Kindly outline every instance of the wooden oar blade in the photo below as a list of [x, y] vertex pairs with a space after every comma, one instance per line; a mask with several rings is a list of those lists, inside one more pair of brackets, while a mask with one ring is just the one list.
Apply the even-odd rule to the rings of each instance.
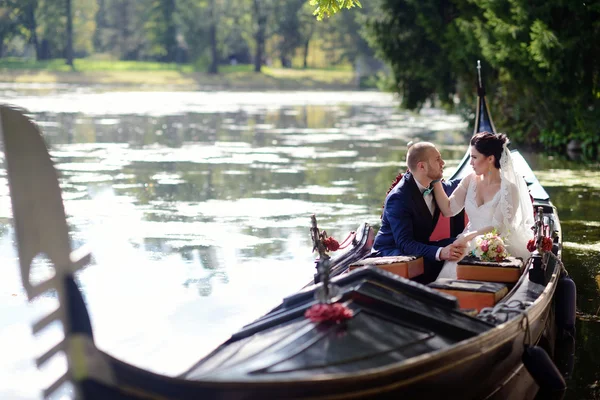
[[0, 130], [4, 139], [4, 149], [18, 249], [19, 259], [23, 284], [30, 299], [39, 294], [30, 281], [29, 275], [32, 261], [36, 256], [43, 254], [49, 258], [55, 268], [63, 268], [70, 272], [72, 268], [70, 258], [71, 249], [61, 193], [56, 172], [39, 129], [21, 110], [5, 105], [0, 105]]

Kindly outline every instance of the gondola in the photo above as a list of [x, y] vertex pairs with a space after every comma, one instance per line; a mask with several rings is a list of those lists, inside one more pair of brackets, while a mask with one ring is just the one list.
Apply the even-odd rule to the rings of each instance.
[[[475, 313], [462, 311], [455, 297], [375, 267], [365, 267], [349, 271], [350, 264], [369, 256], [373, 240], [373, 228], [364, 222], [344, 241], [342, 250], [331, 256], [322, 247], [323, 234], [313, 219], [310, 231], [319, 254], [316, 264], [318, 272], [307, 286], [286, 298], [268, 313], [243, 328], [178, 377], [161, 375], [131, 365], [105, 353], [96, 346], [90, 319], [74, 274], [89, 261], [90, 255], [83, 249], [71, 252], [64, 209], [56, 174], [39, 130], [23, 111], [0, 105], [0, 127], [3, 137], [23, 284], [30, 300], [52, 289], [58, 293], [60, 308], [32, 325], [35, 333], [57, 320], [62, 321], [65, 338], [36, 361], [40, 366], [59, 352], [65, 352], [69, 371], [43, 393], [47, 397], [66, 381], [71, 381], [79, 399], [342, 399], [394, 397], [463, 399], [526, 398], [541, 388], [556, 396], [564, 392], [564, 382], [552, 359], [556, 335], [574, 328], [574, 295], [562, 261], [562, 231], [555, 207], [523, 157], [513, 149], [514, 159], [529, 185], [537, 215], [537, 237], [552, 239], [552, 251], [535, 250], [526, 262], [524, 272], [505, 297], [493, 307]], [[45, 253], [55, 267], [55, 277], [33, 286], [29, 278], [30, 263], [39, 253]], [[340, 304], [349, 313], [344, 320], [316, 322], [307, 317], [307, 310], [322, 305]], [[479, 74], [475, 131], [495, 131]], [[440, 222], [440, 229], [448, 234], [463, 230], [464, 216]], [[463, 177], [468, 172], [468, 152], [453, 177]]]

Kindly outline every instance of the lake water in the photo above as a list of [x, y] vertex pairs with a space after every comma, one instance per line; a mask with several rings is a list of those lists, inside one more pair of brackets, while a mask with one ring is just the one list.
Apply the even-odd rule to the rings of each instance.
[[[450, 175], [466, 150], [467, 125], [458, 117], [431, 108], [417, 114], [398, 110], [393, 96], [374, 92], [123, 92], [65, 86], [0, 84], [0, 101], [25, 107], [43, 131], [58, 170], [74, 248], [84, 243], [92, 247], [93, 263], [78, 275], [89, 307], [98, 347], [139, 367], [166, 374], [179, 374], [245, 324], [264, 313], [311, 279], [314, 269], [309, 232], [311, 214], [316, 214], [320, 227], [339, 240], [365, 220], [378, 228], [382, 202], [393, 177], [402, 168], [408, 140], [431, 140], [439, 145]], [[532, 154], [524, 154], [558, 207], [564, 230], [564, 262], [578, 284], [578, 308], [584, 314], [578, 324], [577, 353], [567, 399], [599, 398], [600, 364], [593, 355], [600, 350], [600, 327], [593, 316], [600, 306], [598, 293], [600, 250], [599, 216], [600, 178], [598, 167]], [[31, 334], [30, 322], [57, 305], [52, 295], [28, 304], [18, 274], [6, 173], [2, 168], [0, 178], [0, 399], [38, 399], [41, 388], [64, 370], [64, 359], [58, 357], [39, 372], [32, 360], [61, 338], [60, 326], [55, 325], [35, 339]], [[33, 274], [43, 280], [51, 271], [40, 265]], [[69, 397], [67, 388], [54, 398]]]

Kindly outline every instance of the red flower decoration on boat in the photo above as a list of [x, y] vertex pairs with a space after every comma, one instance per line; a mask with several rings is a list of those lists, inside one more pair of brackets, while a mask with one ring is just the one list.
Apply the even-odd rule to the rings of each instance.
[[[393, 181], [386, 193], [386, 197], [402, 179], [404, 174], [403, 172], [399, 172]], [[385, 207], [385, 203], [381, 205], [383, 210]], [[406, 172], [410, 172], [408, 168], [406, 171]], [[381, 218], [383, 218], [383, 214], [382, 212]]]
[[338, 250], [340, 246], [339, 242], [332, 237], [327, 237], [322, 240], [323, 244], [327, 250], [328, 251], [334, 251]]
[[353, 317], [353, 311], [343, 304], [337, 303], [331, 304], [316, 304], [310, 307], [305, 313], [305, 317], [316, 323], [321, 322], [334, 322], [338, 324], [345, 320], [349, 319]]
[[[399, 172], [393, 181], [386, 193], [386, 197], [392, 189], [400, 182], [404, 174], [405, 173]], [[405, 171], [408, 172], [408, 171], [409, 170]]]
[[[542, 237], [541, 250], [544, 252], [548, 252], [552, 250], [553, 244], [552, 239], [546, 236]], [[528, 251], [532, 252], [536, 250], [537, 246], [535, 240], [536, 239], [532, 239], [528, 241], [527, 247]]]
[[542, 242], [542, 250], [547, 252], [552, 250], [552, 248], [553, 244], [551, 239], [547, 237], [543, 237]]

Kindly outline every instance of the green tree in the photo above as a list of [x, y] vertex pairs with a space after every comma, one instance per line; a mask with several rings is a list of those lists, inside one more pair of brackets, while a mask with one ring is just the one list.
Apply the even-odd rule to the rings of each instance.
[[3, 56], [5, 43], [19, 33], [19, 25], [18, 20], [23, 13], [23, 9], [18, 7], [14, 0], [0, 0], [0, 58]]
[[152, 58], [167, 62], [172, 62], [176, 60], [177, 50], [177, 40], [176, 36], [177, 32], [175, 17], [175, 0], [152, 0], [149, 5], [145, 26], [146, 38], [149, 44], [148, 55]]
[[422, 106], [424, 102], [436, 96], [444, 103], [449, 104], [454, 91], [455, 74], [452, 66], [448, 61], [452, 48], [446, 44], [450, 21], [446, 16], [455, 14], [455, 7], [450, 1], [424, 0], [409, 0], [405, 1], [389, 0], [382, 0], [367, 23], [370, 44], [376, 49], [379, 56], [388, 62], [391, 68], [396, 90], [401, 94], [402, 106], [413, 109]]
[[67, 22], [66, 27], [66, 35], [65, 56], [67, 65], [74, 67], [73, 60], [73, 21], [72, 4], [72, 0], [65, 0], [65, 13]]
[[285, 0], [283, 1], [278, 1], [275, 6], [275, 20], [277, 25], [275, 29], [275, 33], [278, 38], [277, 48], [279, 53], [279, 57], [282, 67], [292, 67], [292, 59], [297, 48], [300, 47], [304, 40], [303, 39], [301, 25], [301, 14], [306, 0]]
[[266, 34], [268, 19], [272, 6], [272, 0], [252, 0], [252, 13], [255, 25], [254, 34], [255, 45], [254, 60], [254, 72], [261, 72], [265, 57], [265, 50]]
[[180, 29], [185, 40], [189, 55], [202, 69], [206, 66], [209, 73], [217, 73], [219, 64], [221, 59], [221, 52], [219, 40], [220, 34], [222, 27], [221, 21], [224, 7], [224, 0], [183, 0], [178, 2], [178, 12], [180, 19]]
[[35, 12], [36, 30], [40, 48], [38, 59], [44, 60], [48, 59], [65, 58], [66, 31], [64, 27], [66, 26], [66, 18], [65, 7], [57, 7], [56, 2], [52, 0], [39, 0]]
[[208, 33], [209, 43], [210, 49], [211, 59], [208, 71], [209, 73], [214, 74], [218, 73], [219, 55], [218, 46], [217, 31], [218, 19], [217, 0], [209, 0], [209, 26]]
[[38, 0], [0, 0], [0, 58], [4, 52], [4, 47], [7, 42], [12, 39], [19, 36], [23, 37], [27, 43], [31, 44], [34, 48], [36, 53], [36, 58], [40, 60], [40, 48], [38, 40], [36, 11], [38, 6]]
[[394, 89], [401, 93], [403, 105], [410, 108], [419, 108], [429, 99], [453, 108], [458, 98], [461, 109], [471, 109], [474, 91], [475, 73], [474, 65], [477, 59], [482, 59], [497, 127], [507, 132], [513, 140], [527, 143], [540, 144], [548, 148], [562, 148], [569, 140], [576, 139], [593, 150], [600, 141], [597, 131], [600, 121], [599, 87], [600, 65], [597, 61], [600, 50], [600, 3], [575, 3], [558, 0], [541, 1], [513, 0], [506, 2], [493, 2], [486, 0], [400, 0], [378, 0], [376, 10], [367, 23], [368, 38], [378, 55], [390, 65], [394, 81]]
[[73, 47], [74, 57], [85, 57], [93, 53], [94, 53], [94, 44], [96, 28], [96, 17], [99, 7], [98, 0], [72, 0], [73, 4], [73, 29], [74, 33], [73, 38]]
[[480, 47], [483, 56], [498, 73], [498, 97], [500, 108], [499, 121], [524, 141], [533, 143], [540, 142], [548, 148], [562, 148], [572, 139], [578, 140], [591, 149], [600, 143], [597, 132], [600, 121], [599, 87], [600, 67], [598, 63], [600, 54], [600, 4], [596, 2], [575, 3], [558, 1], [542, 2], [530, 2], [523, 0], [514, 0], [503, 7], [482, 1], [477, 2], [480, 13], [462, 22], [463, 29], [472, 32]]
[[98, 14], [96, 17], [97, 31], [94, 37], [94, 42], [97, 51], [110, 53], [120, 59], [125, 60], [136, 60], [149, 58], [151, 52], [149, 42], [146, 31], [144, 27], [147, 15], [150, 9], [150, 0], [139, 0], [135, 1], [125, 0], [101, 0], [98, 4]]
[[97, 0], [97, 11], [95, 15], [96, 30], [94, 30], [93, 41], [93, 45], [95, 50], [99, 52], [103, 52], [107, 50], [105, 41], [103, 37], [104, 33], [109, 27], [107, 19], [107, 0]]
[[299, 13], [300, 25], [300, 33], [302, 38], [302, 42], [301, 44], [302, 48], [303, 68], [307, 68], [308, 64], [309, 46], [317, 27], [316, 24], [315, 19], [312, 14], [312, 6], [309, 5], [309, 3], [305, 3], [302, 9]]

